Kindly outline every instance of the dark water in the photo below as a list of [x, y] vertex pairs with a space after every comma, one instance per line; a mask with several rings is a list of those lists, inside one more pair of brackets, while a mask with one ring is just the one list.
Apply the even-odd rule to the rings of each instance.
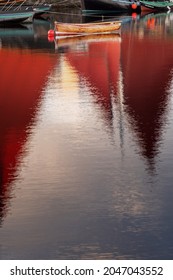
[[47, 32], [52, 26], [51, 21], [35, 21], [33, 25], [22, 26], [14, 28], [0, 28], [0, 58], [1, 72], [0, 97], [0, 259], [173, 259], [173, 253], [173, 175], [172, 171], [173, 159], [173, 13], [136, 17], [123, 16], [122, 30], [120, 35], [93, 37], [77, 40], [64, 40], [48, 41]]

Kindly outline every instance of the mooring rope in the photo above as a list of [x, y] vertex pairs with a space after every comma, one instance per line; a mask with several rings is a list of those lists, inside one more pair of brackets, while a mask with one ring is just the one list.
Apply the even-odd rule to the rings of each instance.
[[79, 13], [68, 13], [62, 12], [50, 11], [47, 13], [52, 14], [54, 14], [59, 15], [57, 14], [62, 15], [64, 15], [69, 16], [67, 15], [71, 16], [69, 15], [77, 16], [81, 16], [88, 17], [86, 16], [90, 17], [101, 18], [101, 17], [103, 18], [107, 17], [111, 18], [115, 18], [115, 15], [108, 15], [110, 14], [105, 15], [99, 14], [101, 15], [90, 14], [86, 13], [88, 14], [82, 14], [82, 12], [78, 14]]

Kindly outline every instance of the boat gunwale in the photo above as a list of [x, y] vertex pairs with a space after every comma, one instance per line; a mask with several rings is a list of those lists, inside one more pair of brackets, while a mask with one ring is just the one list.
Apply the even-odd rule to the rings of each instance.
[[54, 25], [54, 31], [57, 36], [57, 34], [60, 36], [67, 35], [71, 35], [82, 34], [80, 35], [87, 34], [102, 34], [117, 33], [121, 27], [121, 22], [119, 21], [115, 21], [113, 22], [108, 22], [102, 23], [104, 22], [96, 23], [71, 23], [61, 23], [55, 22]]

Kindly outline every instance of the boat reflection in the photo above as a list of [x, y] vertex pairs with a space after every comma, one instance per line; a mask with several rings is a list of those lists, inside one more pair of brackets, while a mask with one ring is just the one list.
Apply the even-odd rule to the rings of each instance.
[[55, 42], [55, 47], [57, 52], [61, 53], [65, 53], [65, 57], [69, 64], [77, 71], [78, 75], [83, 81], [83, 83], [87, 84], [94, 99], [96, 104], [100, 106], [102, 112], [107, 125], [112, 127], [113, 112], [112, 111], [112, 95], [117, 95], [117, 86], [119, 75], [120, 59], [121, 37], [117, 34], [109, 34], [105, 35], [98, 35], [82, 36], [74, 38], [57, 39]]
[[136, 28], [134, 29], [138, 30], [138, 34], [139, 32], [141, 37], [143, 35], [156, 36], [157, 39], [159, 36], [163, 36], [163, 37], [167, 36], [166, 39], [168, 39], [172, 36], [173, 18], [173, 13], [171, 12], [169, 13], [143, 13], [137, 18], [136, 23]]
[[54, 47], [52, 43], [47, 40], [44, 39], [47, 38], [47, 32], [50, 28], [50, 23], [47, 21], [39, 20], [35, 19], [30, 25], [30, 23], [26, 24], [20, 24], [14, 27], [8, 26], [10, 27], [0, 27], [0, 43], [1, 47], [17, 48], [22, 49], [30, 49], [37, 50], [35, 49], [41, 50], [46, 52], [50, 51], [54, 52]]
[[32, 44], [35, 40], [33, 31], [19, 27], [13, 30], [13, 35], [16, 40], [10, 40], [12, 30], [8, 29], [0, 29], [1, 46], [0, 51], [0, 62], [2, 71], [1, 72], [0, 95], [0, 128], [1, 126], [0, 133], [0, 224], [1, 224], [8, 207], [9, 199], [11, 196], [12, 186], [17, 176], [17, 169], [22, 157], [25, 153], [25, 143], [30, 135], [30, 131], [35, 121], [39, 104], [48, 75], [52, 68], [57, 63], [57, 57], [53, 56], [49, 52], [45, 53], [46, 48], [42, 51], [39, 49], [31, 50], [27, 44]]
[[[0, 170], [1, 174], [0, 197], [1, 235], [1, 258], [22, 259], [61, 259], [66, 258], [79, 259], [125, 259], [172, 258], [171, 234], [172, 230], [171, 171], [171, 145], [172, 133], [164, 138], [164, 131], [168, 114], [173, 62], [171, 35], [163, 32], [161, 36], [147, 26], [147, 19], [140, 22], [136, 19], [123, 25], [121, 36], [88, 37], [75, 39], [57, 40], [53, 43], [45, 42], [43, 49], [39, 48], [36, 36], [24, 42], [36, 42], [30, 47], [17, 47], [20, 37], [13, 46], [3, 37], [0, 52], [0, 60], [3, 71], [0, 89], [0, 104], [1, 108], [0, 121], [1, 128], [0, 137]], [[169, 147], [161, 150], [161, 141], [169, 142]], [[159, 153], [164, 164], [158, 164]], [[145, 171], [146, 165], [151, 173]], [[159, 175], [153, 172], [159, 169]], [[115, 142], [111, 141], [113, 135]]]
[[[171, 50], [170, 40], [171, 36], [172, 14], [167, 15], [165, 14], [149, 14], [135, 20], [127, 21], [122, 32], [121, 37], [106, 36], [86, 38], [80, 37], [76, 39], [72, 38], [61, 40], [56, 40], [55, 44], [57, 52], [65, 53], [65, 56], [71, 66], [75, 68], [80, 78], [89, 84], [91, 93], [95, 100], [102, 110], [107, 125], [113, 128], [113, 119], [114, 109], [119, 112], [119, 130], [122, 148], [124, 136], [123, 118], [127, 120], [130, 125], [134, 141], [137, 141], [140, 155], [146, 160], [147, 169], [153, 172], [155, 169], [156, 158], [160, 151], [160, 146], [165, 126], [165, 120], [167, 115], [169, 95], [167, 89], [173, 64], [173, 54]], [[116, 108], [112, 109], [115, 104]]]
[[124, 95], [124, 106], [134, 137], [137, 141], [139, 146], [141, 155], [147, 160], [148, 169], [152, 171], [155, 167], [156, 156], [159, 154], [166, 121], [169, 99], [167, 88], [170, 82], [170, 76], [173, 66], [173, 56], [171, 40], [170, 27], [173, 23], [171, 14], [167, 15], [153, 15], [151, 14], [144, 17], [138, 22], [131, 22], [130, 28], [131, 32], [124, 32], [121, 47], [121, 56], [123, 77]]

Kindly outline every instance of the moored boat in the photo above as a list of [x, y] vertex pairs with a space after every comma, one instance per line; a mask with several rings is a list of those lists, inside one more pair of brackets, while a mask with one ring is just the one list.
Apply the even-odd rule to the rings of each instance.
[[120, 12], [127, 11], [131, 12], [133, 11], [137, 12], [140, 11], [140, 2], [137, 0], [81, 0], [82, 10], [85, 13], [97, 13], [116, 12]]
[[6, 14], [8, 13], [12, 14], [27, 13], [31, 12], [34, 13], [34, 17], [39, 17], [43, 15], [44, 14], [49, 12], [52, 6], [52, 4], [42, 3], [36, 3], [32, 4], [28, 3], [28, 5], [25, 0], [7, 0], [9, 1], [0, 0], [0, 16], [6, 13]]
[[0, 13], [0, 25], [9, 24], [13, 24], [20, 23], [26, 21], [32, 21], [34, 14], [34, 12], [32, 11], [17, 11], [13, 9], [9, 9], [9, 10], [1, 12]]
[[119, 32], [119, 31], [121, 27], [121, 22], [119, 21], [109, 21], [111, 22], [107, 22], [87, 23], [79, 23], [81, 24], [75, 23], [76, 24], [70, 23], [63, 23], [55, 22], [54, 27], [54, 31], [55, 35], [60, 36], [78, 36], [92, 34], [104, 34], [115, 33]]
[[169, 1], [150, 1], [140, 0], [141, 7], [141, 11], [155, 12], [160, 11], [168, 11], [173, 10], [173, 2]]

